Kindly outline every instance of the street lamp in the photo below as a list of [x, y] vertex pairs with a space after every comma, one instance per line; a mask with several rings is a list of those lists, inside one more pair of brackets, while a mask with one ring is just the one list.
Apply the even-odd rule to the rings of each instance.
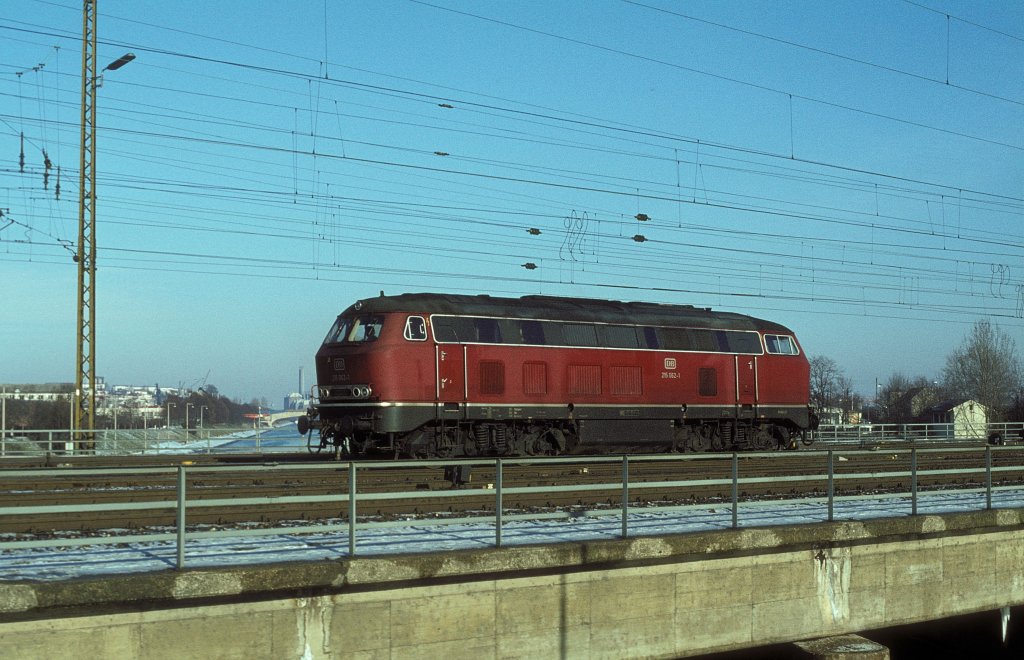
[[200, 429], [204, 428], [203, 419], [203, 412], [208, 409], [208, 407], [204, 405], [203, 405], [199, 407], [200, 415], [199, 425]]
[[196, 404], [189, 403], [185, 403], [185, 414], [184, 425], [186, 440], [188, 436], [189, 412], [189, 408], [194, 406]]
[[169, 431], [170, 427], [170, 409], [176, 405], [176, 404], [168, 402], [167, 401], [166, 406], [167, 418], [166, 427]]
[[105, 67], [102, 71], [113, 71], [118, 69], [137, 58], [134, 54], [129, 52], [125, 54]]

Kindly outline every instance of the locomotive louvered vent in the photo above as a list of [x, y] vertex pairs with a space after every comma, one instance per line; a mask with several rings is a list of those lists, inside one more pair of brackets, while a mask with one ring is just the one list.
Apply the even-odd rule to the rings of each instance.
[[611, 394], [614, 396], [638, 396], [642, 394], [641, 379], [641, 371], [640, 367], [630, 366], [612, 366], [610, 369], [610, 376]]
[[523, 363], [523, 393], [527, 395], [542, 395], [547, 394], [547, 365], [544, 363]]
[[704, 396], [717, 396], [717, 370], [713, 368], [700, 368], [698, 375], [699, 382], [698, 387], [699, 395]]
[[601, 393], [601, 368], [597, 365], [569, 365], [567, 374], [568, 386], [568, 393], [571, 395], [597, 395]]
[[482, 361], [479, 363], [480, 377], [480, 393], [496, 395], [504, 394], [505, 388], [505, 380], [504, 363], [497, 361]]

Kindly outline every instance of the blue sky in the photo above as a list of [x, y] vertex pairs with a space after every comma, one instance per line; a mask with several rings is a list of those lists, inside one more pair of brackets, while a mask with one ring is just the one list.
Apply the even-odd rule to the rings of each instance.
[[[232, 398], [266, 397], [273, 403], [297, 387], [299, 366], [312, 383], [313, 355], [336, 314], [356, 299], [387, 292], [443, 291], [515, 296], [539, 293], [711, 306], [775, 320], [794, 328], [808, 354], [832, 357], [866, 396], [893, 373], [934, 378], [976, 320], [989, 318], [1024, 348], [1024, 4], [1012, 2], [621, 2], [487, 2], [384, 0], [379, 2], [171, 3], [100, 0], [100, 65], [133, 51], [136, 61], [104, 76], [98, 100], [96, 374], [115, 384], [193, 385], [206, 377]], [[79, 2], [23, 0], [0, 7], [0, 273], [5, 283], [0, 328], [0, 382], [74, 381], [76, 270], [70, 256], [77, 238], [81, 9]], [[55, 166], [43, 187], [43, 150]], [[26, 165], [18, 166], [23, 133]]]

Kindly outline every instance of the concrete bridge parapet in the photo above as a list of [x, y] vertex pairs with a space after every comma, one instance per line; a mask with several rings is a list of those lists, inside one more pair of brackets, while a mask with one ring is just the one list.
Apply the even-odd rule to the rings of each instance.
[[699, 534], [415, 555], [362, 557], [350, 560], [292, 563], [92, 578], [63, 583], [0, 583], [0, 652], [5, 657], [75, 657], [432, 658], [680, 657], [837, 635], [1024, 604], [1024, 509], [738, 530]]

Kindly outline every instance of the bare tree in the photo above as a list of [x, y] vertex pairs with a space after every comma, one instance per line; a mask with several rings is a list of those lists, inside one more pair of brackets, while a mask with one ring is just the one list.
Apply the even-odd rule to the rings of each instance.
[[843, 412], [844, 421], [851, 422], [851, 411], [860, 410], [863, 404], [863, 398], [858, 394], [854, 392], [852, 379], [842, 373], [836, 380], [836, 392], [839, 405]]
[[834, 414], [837, 409], [843, 410], [841, 398], [841, 381], [844, 377], [842, 370], [834, 360], [824, 356], [818, 355], [810, 358], [810, 393], [811, 405], [816, 409], [823, 420], [829, 419], [830, 413]]
[[943, 374], [944, 386], [951, 395], [976, 400], [990, 411], [990, 421], [1001, 418], [1010, 408], [1021, 387], [1021, 367], [1014, 340], [987, 320], [979, 320], [965, 338], [963, 344], [948, 356]]

